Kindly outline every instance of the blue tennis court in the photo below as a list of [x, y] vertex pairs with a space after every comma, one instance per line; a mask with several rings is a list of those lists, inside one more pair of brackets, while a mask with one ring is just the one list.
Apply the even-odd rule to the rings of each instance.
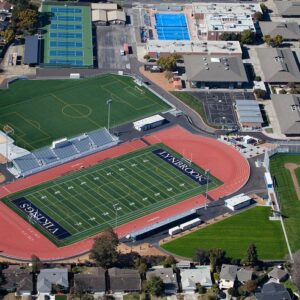
[[81, 8], [64, 7], [52, 7], [51, 10], [52, 13], [80, 13], [82, 12]]
[[57, 38], [70, 39], [68, 38], [82, 39], [82, 33], [77, 33], [61, 32], [50, 32], [50, 38]]
[[82, 47], [82, 42], [72, 42], [56, 41], [50, 41], [50, 47], [67, 48], [65, 47], [80, 48]]
[[83, 54], [83, 51], [71, 50], [50, 50], [49, 52], [50, 56], [67, 56], [65, 57], [72, 56], [81, 56], [82, 58]]
[[82, 29], [82, 25], [78, 24], [54, 24], [56, 23], [50, 25], [51, 30], [52, 29], [61, 30], [80, 30]]
[[60, 15], [56, 15], [51, 17], [51, 20], [56, 21], [64, 21], [66, 22], [71, 21], [76, 22], [80, 22], [82, 21], [82, 17], [80, 16], [74, 16], [70, 15], [72, 16]]
[[83, 61], [81, 60], [73, 60], [57, 59], [50, 59], [49, 62], [50, 64], [67, 65], [76, 65], [81, 66], [83, 65]]
[[159, 41], [160, 40], [190, 40], [185, 14], [179, 13], [181, 14], [166, 14], [158, 13], [156, 14], [155, 15], [156, 25], [156, 29]]

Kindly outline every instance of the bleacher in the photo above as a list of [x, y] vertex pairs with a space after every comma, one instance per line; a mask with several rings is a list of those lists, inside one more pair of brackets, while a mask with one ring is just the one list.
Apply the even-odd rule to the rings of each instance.
[[11, 173], [17, 177], [24, 177], [44, 170], [67, 162], [109, 148], [118, 144], [119, 140], [117, 137], [111, 135], [106, 128], [103, 128], [68, 139], [64, 139], [60, 141], [53, 142], [52, 146], [49, 146], [36, 150], [29, 154], [17, 158], [12, 161], [12, 167], [8, 169]]

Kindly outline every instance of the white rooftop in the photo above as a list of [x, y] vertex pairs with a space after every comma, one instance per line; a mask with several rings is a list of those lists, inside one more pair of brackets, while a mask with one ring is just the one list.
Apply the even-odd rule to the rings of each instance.
[[165, 40], [148, 40], [146, 46], [147, 52], [150, 53], [187, 53], [185, 54], [192, 53], [199, 54], [226, 55], [233, 54], [238, 55], [242, 55], [242, 52], [239, 41], [195, 41], [187, 41]]
[[228, 206], [232, 206], [233, 207], [237, 205], [241, 204], [247, 201], [251, 200], [252, 199], [248, 196], [243, 194], [239, 194], [241, 195], [238, 195], [229, 199], [225, 200], [225, 204]]
[[231, 13], [240, 14], [245, 14], [252, 15], [256, 12], [262, 12], [260, 5], [261, 4], [255, 3], [208, 3], [198, 2], [196, 3], [192, 3], [193, 8], [193, 12], [196, 14], [216, 14], [214, 13], [221, 14], [233, 14]]
[[145, 125], [154, 123], [156, 122], [165, 120], [162, 116], [158, 115], [154, 115], [154, 116], [149, 117], [139, 120], [135, 122], [133, 122], [134, 127], [136, 128], [140, 127], [139, 128]]

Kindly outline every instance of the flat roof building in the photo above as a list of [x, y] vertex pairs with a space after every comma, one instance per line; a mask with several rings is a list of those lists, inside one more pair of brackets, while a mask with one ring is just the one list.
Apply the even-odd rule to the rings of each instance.
[[241, 87], [243, 83], [248, 82], [248, 80], [242, 60], [240, 57], [232, 56], [221, 57], [206, 55], [208, 56], [198, 55], [184, 55], [184, 60], [186, 75], [186, 79], [188, 82], [190, 87], [209, 88], [230, 88]]
[[267, 35], [271, 35], [269, 36], [274, 37], [277, 35], [281, 35], [285, 41], [294, 41], [292, 40], [298, 41], [300, 37], [300, 30], [299, 26], [297, 22], [259, 22], [259, 24], [261, 31], [264, 36]]
[[293, 1], [283, 0], [285, 1], [274, 0], [274, 3], [276, 7], [279, 14], [280, 15], [283, 17], [299, 17], [300, 15], [300, 2], [298, 1]]
[[283, 134], [287, 136], [300, 136], [300, 95], [294, 95], [290, 94], [278, 95], [272, 94], [271, 97], [272, 103], [277, 116], [277, 119], [279, 123], [280, 129]]
[[39, 62], [39, 43], [38, 36], [29, 36], [25, 37], [25, 45], [24, 60], [24, 64], [29, 65], [37, 65]]
[[293, 51], [289, 48], [257, 48], [256, 50], [257, 54], [260, 64], [262, 72], [263, 81], [274, 84], [278, 84], [292, 82], [298, 83], [300, 80], [299, 62], [298, 59], [297, 51]]
[[255, 100], [236, 100], [236, 110], [238, 118], [240, 123], [243, 128], [250, 128], [254, 129], [261, 128], [263, 121], [260, 108], [258, 102]]
[[181, 55], [188, 54], [216, 55], [224, 55], [222, 56], [232, 55], [242, 57], [242, 52], [240, 44], [238, 41], [206, 41], [208, 42], [200, 41], [191, 41], [157, 40], [150, 40], [150, 38], [147, 42], [146, 47], [148, 54], [152, 57], [158, 57], [166, 55], [170, 55], [170, 53], [176, 53]]
[[91, 9], [94, 10], [103, 10], [107, 11], [116, 10], [118, 9], [118, 7], [117, 3], [91, 3]]
[[229, 199], [225, 200], [225, 206], [234, 211], [235, 211], [248, 206], [251, 204], [251, 198], [248, 196], [243, 194], [239, 194], [241, 195], [238, 195]]

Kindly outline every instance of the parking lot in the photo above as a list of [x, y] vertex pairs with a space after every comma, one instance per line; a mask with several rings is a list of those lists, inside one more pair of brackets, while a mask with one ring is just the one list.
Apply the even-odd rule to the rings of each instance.
[[131, 42], [128, 37], [128, 30], [125, 26], [119, 25], [113, 25], [109, 26], [97, 26], [96, 30], [97, 40], [98, 69], [109, 70], [121, 70], [130, 69], [128, 55], [121, 55], [119, 50], [123, 49], [123, 44]]
[[213, 125], [226, 127], [233, 128], [238, 126], [238, 122], [234, 108], [235, 100], [240, 100], [244, 99], [251, 100], [255, 100], [253, 93], [247, 92], [190, 92], [193, 96], [203, 103], [208, 122]]

